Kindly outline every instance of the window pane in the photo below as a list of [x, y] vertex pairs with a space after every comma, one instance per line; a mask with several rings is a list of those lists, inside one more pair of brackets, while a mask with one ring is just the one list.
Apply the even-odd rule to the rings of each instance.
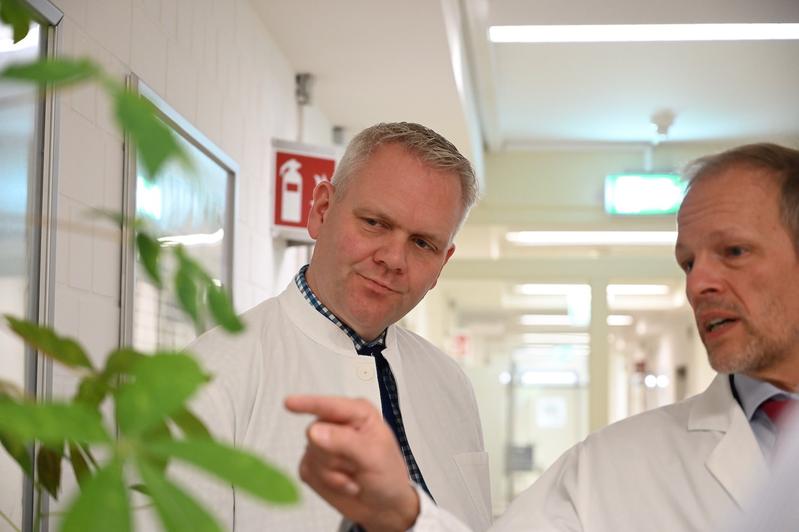
[[[0, 313], [29, 318], [33, 315], [34, 309], [29, 308], [38, 274], [38, 265], [34, 263], [31, 251], [37, 231], [33, 225], [39, 198], [33, 197], [30, 191], [37, 190], [41, 176], [36, 173], [40, 165], [35, 162], [37, 141], [42, 126], [37, 121], [38, 92], [31, 85], [0, 81]], [[2, 484], [0, 491], [0, 510], [17, 525], [21, 527], [23, 478], [19, 467], [4, 451], [0, 451], [0, 477]], [[25, 387], [25, 348], [19, 338], [0, 328], [0, 351], [2, 358], [0, 365], [0, 380], [13, 382], [21, 388]], [[14, 45], [10, 27], [0, 24], [0, 70], [11, 63], [35, 60], [41, 53], [38, 25], [33, 24], [27, 38]]]
[[[168, 246], [182, 244], [193, 259], [198, 261], [214, 279], [221, 283], [227, 283], [227, 243], [230, 237], [225, 235], [226, 228], [228, 180], [232, 178], [228, 172], [194, 145], [181, 138], [180, 141], [191, 157], [193, 168], [189, 169], [178, 163], [169, 164], [152, 182], [141, 174], [141, 161], [137, 163], [140, 173], [137, 177], [136, 204], [136, 215], [150, 220], [150, 227], [162, 243]], [[182, 314], [170, 290], [159, 292], [146, 275], [141, 264], [136, 261], [133, 301], [133, 343], [139, 349], [152, 350], [156, 348], [183, 347], [196, 337], [197, 332], [189, 319]], [[175, 265], [167, 259], [169, 271], [164, 277], [167, 286], [171, 285]], [[172, 253], [163, 253], [169, 258]]]

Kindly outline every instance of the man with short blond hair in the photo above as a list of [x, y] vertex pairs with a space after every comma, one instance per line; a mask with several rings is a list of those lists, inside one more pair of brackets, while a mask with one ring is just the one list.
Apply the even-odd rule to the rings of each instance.
[[[455, 250], [454, 237], [478, 194], [472, 166], [451, 143], [432, 130], [414, 123], [387, 123], [368, 128], [352, 139], [331, 182], [323, 181], [315, 188], [307, 230], [316, 241], [310, 265], [303, 267], [283, 293], [244, 313], [245, 333], [231, 337], [215, 330], [200, 337], [190, 349], [198, 354], [214, 378], [193, 408], [217, 437], [253, 451], [294, 475], [302, 458], [307, 420], [286, 413], [280, 406], [285, 395], [295, 393], [323, 393], [365, 398], [390, 425], [389, 437], [401, 448], [402, 484], [419, 486], [435, 502], [478, 530], [488, 527], [491, 503], [486, 489], [488, 470], [477, 406], [470, 383], [456, 362], [421, 337], [395, 325], [434, 287], [441, 271]], [[337, 511], [306, 487], [299, 505], [292, 507], [266, 507], [223, 487], [199, 486], [194, 490], [208, 502], [229, 530], [334, 530], [341, 519]]]

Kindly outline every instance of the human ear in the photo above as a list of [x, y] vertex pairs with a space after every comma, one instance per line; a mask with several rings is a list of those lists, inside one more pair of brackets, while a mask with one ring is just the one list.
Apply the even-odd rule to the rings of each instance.
[[[455, 244], [452, 244], [446, 252], [444, 262], [442, 265], [442, 269], [444, 268], [443, 267], [454, 253], [455, 249]], [[435, 287], [437, 283], [438, 278], [438, 274], [435, 280], [430, 288], [431, 289]], [[441, 271], [442, 270], [439, 270], [439, 276]]]
[[318, 236], [334, 197], [335, 191], [335, 186], [327, 180], [322, 180], [315, 188], [313, 192], [313, 201], [309, 216], [307, 227], [309, 234], [315, 240]]

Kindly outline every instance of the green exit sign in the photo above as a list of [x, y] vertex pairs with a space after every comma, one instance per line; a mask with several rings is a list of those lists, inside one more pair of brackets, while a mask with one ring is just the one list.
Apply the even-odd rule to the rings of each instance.
[[607, 175], [605, 181], [605, 209], [607, 213], [617, 215], [660, 215], [676, 213], [685, 194], [686, 184], [678, 174], [631, 173]]

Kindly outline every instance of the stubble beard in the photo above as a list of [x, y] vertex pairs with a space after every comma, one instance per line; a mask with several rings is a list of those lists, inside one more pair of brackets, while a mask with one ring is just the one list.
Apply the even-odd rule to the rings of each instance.
[[751, 374], [756, 374], [778, 366], [790, 357], [793, 350], [799, 348], [799, 324], [781, 327], [773, 336], [767, 336], [754, 328], [748, 321], [740, 321], [748, 338], [743, 348], [731, 348], [736, 350], [729, 353], [730, 347], [720, 346], [716, 348], [712, 348], [705, 345], [711, 367], [719, 373], [730, 374], [736, 373]]

